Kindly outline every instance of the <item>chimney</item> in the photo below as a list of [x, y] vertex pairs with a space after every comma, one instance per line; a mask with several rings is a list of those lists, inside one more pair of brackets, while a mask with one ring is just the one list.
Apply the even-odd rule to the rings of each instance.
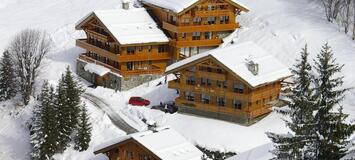
[[259, 71], [259, 64], [258, 64], [252, 60], [252, 57], [248, 58], [250, 59], [246, 59], [246, 63], [249, 71], [254, 75], [256, 75], [254, 76], [258, 75]]
[[122, 0], [122, 8], [126, 10], [129, 10], [130, 6], [130, 0]]

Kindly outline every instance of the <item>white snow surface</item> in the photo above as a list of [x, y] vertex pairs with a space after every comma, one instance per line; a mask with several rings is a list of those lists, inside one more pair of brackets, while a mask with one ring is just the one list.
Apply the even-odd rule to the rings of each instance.
[[[176, 13], [179, 13], [185, 9], [198, 2], [200, 0], [141, 0], [145, 3], [154, 4], [152, 5], [158, 6], [162, 8], [168, 9]], [[247, 7], [239, 2], [237, 2], [234, 0], [232, 0], [232, 1], [245, 8], [249, 10], [248, 7]]]
[[160, 127], [153, 131], [148, 131], [140, 132], [120, 137], [121, 138], [114, 139], [100, 145], [95, 149], [96, 151], [112, 145], [117, 144], [124, 141], [129, 139], [133, 139], [142, 145], [147, 148], [157, 156], [164, 160], [200, 160], [203, 153], [172, 128], [168, 127]]
[[94, 11], [80, 20], [77, 24], [81, 24], [85, 19], [91, 15], [96, 15], [97, 17], [109, 31], [117, 40], [121, 44], [135, 44], [140, 43], [163, 42], [168, 42], [169, 40], [167, 36], [163, 32], [157, 25], [144, 8], [133, 8], [126, 10], [127, 9], [104, 10], [100, 10]]
[[103, 76], [109, 72], [110, 72], [110, 69], [107, 68], [103, 66], [95, 64], [96, 63], [87, 63], [84, 68], [84, 70], [90, 72], [90, 73], [94, 73], [100, 76]]
[[[256, 87], [263, 84], [272, 82], [280, 80], [288, 77], [292, 75], [290, 71], [287, 66], [282, 63], [271, 54], [266, 52], [265, 50], [261, 48], [253, 42], [243, 42], [245, 43], [231, 45], [223, 48], [220, 48], [205, 52], [183, 60], [173, 64], [167, 67], [166, 71], [168, 72], [192, 62], [208, 56], [212, 56], [213, 57], [236, 74], [239, 76], [253, 87]], [[259, 70], [257, 75], [255, 75], [250, 71], [248, 69], [247, 63], [247, 59], [251, 60], [255, 63], [259, 65]]]
[[[344, 87], [355, 87], [355, 75], [353, 71], [355, 67], [355, 43], [337, 26], [327, 22], [324, 16], [324, 10], [318, 2], [311, 0], [288, 1], [284, 0], [238, 0], [250, 8], [250, 12], [241, 15], [237, 18], [242, 27], [229, 38], [237, 44], [252, 41], [275, 57], [285, 65], [291, 67], [299, 56], [302, 47], [307, 43], [311, 58], [315, 57], [325, 42], [329, 43], [332, 48], [339, 63], [345, 64], [342, 74], [346, 77]], [[281, 115], [274, 112], [254, 125], [247, 127], [233, 123], [189, 115], [179, 114], [166, 114], [162, 112], [144, 107], [129, 106], [127, 102], [130, 96], [141, 96], [150, 100], [153, 106], [161, 101], [170, 101], [176, 98], [176, 91], [168, 89], [167, 85], [155, 86], [158, 81], [153, 81], [149, 85], [145, 84], [129, 91], [116, 93], [111, 90], [98, 87], [92, 92], [110, 102], [113, 109], [119, 112], [123, 111], [133, 119], [140, 119], [145, 118], [156, 122], [161, 126], [169, 125], [192, 143], [201, 145], [208, 148], [226, 151], [235, 151], [241, 154], [260, 146], [271, 143], [264, 132], [285, 133], [289, 131], [285, 126]], [[48, 31], [56, 45], [51, 54], [46, 57], [38, 82], [47, 79], [52, 82], [56, 82], [68, 64], [73, 71], [75, 69], [76, 57], [85, 50], [75, 47], [75, 39], [85, 37], [84, 33], [75, 29], [75, 22], [94, 10], [104, 10], [121, 8], [119, 0], [61, 0], [57, 1], [47, 0], [1, 0], [0, 7], [0, 33], [0, 52], [2, 52], [16, 33], [25, 28], [40, 28]], [[0, 160], [28, 160], [30, 150], [27, 121], [31, 115], [31, 108], [17, 107], [16, 103], [0, 102]], [[99, 110], [88, 105], [94, 128], [90, 149], [86, 152], [77, 152], [71, 149], [60, 155], [56, 155], [56, 160], [68, 160], [87, 159], [91, 160], [106, 159], [103, 155], [94, 156], [92, 152], [94, 147], [116, 136], [126, 135], [113, 126], [106, 115]], [[344, 103], [344, 112], [350, 114], [348, 121], [355, 119], [355, 91], [347, 93]], [[37, 84], [36, 88], [38, 92], [41, 84]], [[229, 46], [228, 40], [223, 46]]]

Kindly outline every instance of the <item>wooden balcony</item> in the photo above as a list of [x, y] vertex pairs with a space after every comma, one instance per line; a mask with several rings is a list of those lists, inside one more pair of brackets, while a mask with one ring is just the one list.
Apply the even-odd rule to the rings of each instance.
[[205, 10], [195, 11], [195, 16], [200, 17], [218, 16], [221, 16], [226, 15], [226, 16], [231, 14], [234, 15], [234, 13], [227, 9], [223, 9], [225, 10], [211, 10], [213, 11]]
[[178, 26], [165, 22], [163, 22], [163, 28], [172, 32], [177, 33], [184, 33], [201, 32], [205, 32], [224, 31], [230, 31], [234, 30], [240, 26], [236, 23], [226, 24], [220, 24], [202, 25], [192, 25], [182, 26]]
[[110, 65], [104, 63], [100, 61], [98, 61], [83, 54], [79, 56], [79, 60], [80, 59], [89, 63], [95, 63], [95, 64], [103, 66], [111, 70], [111, 72], [119, 74], [123, 76], [124, 77], [131, 75], [149, 74], [162, 74], [164, 73], [164, 69], [157, 68], [144, 70], [136, 70], [126, 71], [122, 71]]
[[97, 38], [98, 39], [100, 39], [106, 42], [110, 41], [109, 40], [109, 36], [96, 32], [88, 29], [84, 31], [88, 32], [86, 33], [93, 36]]
[[118, 56], [118, 62], [122, 62], [139, 61], [143, 61], [160, 60], [168, 60], [172, 58], [168, 52], [163, 52], [161, 53], [138, 53], [130, 55], [122, 55]]
[[223, 42], [219, 39], [207, 39], [203, 40], [192, 40], [180, 41], [172, 40], [168, 43], [172, 46], [174, 46], [178, 48], [186, 47], [203, 46], [217, 46], [221, 44]]
[[188, 101], [184, 99], [180, 98], [177, 98], [175, 101], [178, 106], [186, 106], [191, 107], [195, 109], [200, 110], [211, 112], [222, 113], [237, 116], [244, 116], [248, 115], [248, 113], [242, 110], [236, 109], [229, 106], [223, 106], [225, 107], [215, 105], [213, 104], [205, 104], [200, 102], [192, 101]]
[[214, 80], [225, 81], [226, 79], [226, 75], [221, 73], [211, 72], [203, 71], [199, 70], [201, 71], [196, 72], [196, 76], [199, 77], [207, 78], [208, 77], [209, 79]]
[[205, 85], [198, 85], [200, 84], [194, 85], [189, 85], [185, 83], [178, 83], [174, 81], [170, 81], [168, 84], [168, 87], [174, 89], [178, 89], [186, 91], [190, 91], [196, 93], [203, 93], [217, 95], [226, 97], [228, 99], [237, 99], [239, 100], [248, 102], [250, 98], [250, 95], [248, 94], [234, 93], [236, 92], [228, 91], [228, 90], [224, 88], [212, 87]]
[[76, 46], [80, 47], [89, 51], [91, 51], [95, 53], [100, 55], [101, 56], [108, 58], [112, 60], [118, 60], [119, 56], [119, 54], [117, 54], [113, 53], [101, 48], [91, 44], [87, 43], [87, 40], [85, 39], [77, 39], [76, 42]]

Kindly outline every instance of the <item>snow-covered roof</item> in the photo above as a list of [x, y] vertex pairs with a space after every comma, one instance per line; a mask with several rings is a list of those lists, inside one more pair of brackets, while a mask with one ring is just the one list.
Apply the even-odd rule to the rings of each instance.
[[154, 131], [148, 131], [140, 132], [121, 137], [121, 138], [110, 141], [106, 143], [95, 148], [95, 152], [102, 150], [113, 145], [119, 144], [119, 143], [129, 139], [132, 139], [139, 143], [148, 149], [158, 157], [163, 160], [200, 160], [203, 153], [188, 141], [181, 135], [173, 129], [169, 127], [162, 127], [157, 129]]
[[[281, 63], [279, 60], [269, 53], [268, 53], [253, 42], [244, 42], [246, 43], [232, 45], [224, 48], [220, 48], [212, 50], [196, 55], [173, 64], [167, 67], [166, 70], [168, 73], [185, 65], [200, 59], [210, 56], [214, 58], [245, 81], [252, 87], [256, 87], [260, 85], [276, 81], [287, 77], [292, 76], [291, 72], [288, 67]], [[254, 75], [248, 68], [247, 59], [251, 60], [259, 65], [259, 70], [257, 75]]]
[[[153, 5], [158, 6], [162, 8], [168, 9], [174, 12], [179, 13], [186, 9], [192, 5], [199, 1], [200, 0], [143, 0], [144, 3], [148, 3]], [[234, 1], [236, 0], [231, 0], [231, 2], [236, 4], [240, 7], [245, 11], [247, 11], [249, 10], [246, 6], [241, 4], [241, 3]]]
[[87, 63], [84, 68], [84, 70], [90, 72], [90, 73], [94, 73], [100, 76], [104, 76], [106, 74], [110, 72], [110, 69], [107, 68], [103, 66], [92, 63]]
[[125, 9], [103, 10], [94, 11], [80, 20], [77, 24], [77, 28], [81, 28], [82, 23], [86, 21], [88, 17], [95, 16], [99, 19], [112, 35], [119, 43], [124, 45], [127, 44], [150, 43], [156, 42], [163, 43], [169, 42], [168, 37], [164, 33], [157, 25], [144, 8], [132, 8], [127, 10]]

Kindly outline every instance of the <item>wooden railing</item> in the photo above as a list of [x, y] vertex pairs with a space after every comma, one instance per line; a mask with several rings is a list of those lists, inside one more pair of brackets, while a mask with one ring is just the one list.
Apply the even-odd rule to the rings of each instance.
[[235, 14], [230, 11], [231, 10], [225, 9], [222, 10], [220, 9], [217, 10], [210, 10], [212, 11], [207, 10], [203, 10], [195, 11], [195, 15], [199, 17], [204, 17], [215, 16], [219, 16], [226, 15], [226, 16], [230, 14]]
[[172, 32], [179, 33], [185, 33], [200, 32], [204, 32], [223, 31], [229, 31], [234, 30], [239, 27], [239, 24], [235, 23], [225, 24], [220, 24], [202, 25], [192, 25], [182, 26], [178, 26], [165, 22], [163, 22], [163, 28]]
[[144, 53], [138, 53], [131, 55], [122, 55], [118, 56], [118, 62], [122, 62], [137, 61], [142, 61], [159, 60], [168, 60], [172, 58], [168, 52], [163, 52], [161, 53], [154, 53], [150, 54]]
[[109, 38], [109, 36], [105, 35], [102, 34], [88, 29], [84, 31], [88, 32], [86, 33], [93, 35], [93, 36], [106, 42], [108, 42]]
[[217, 46], [221, 44], [223, 42], [220, 39], [217, 38], [215, 39], [196, 40], [188, 40], [180, 41], [172, 40], [168, 43], [172, 46], [179, 47], [177, 48], [185, 47], [202, 46]]
[[196, 76], [199, 77], [208, 78], [213, 80], [217, 80], [224, 81], [226, 80], [226, 76], [225, 74], [212, 72], [198, 70], [200, 71], [196, 72]]
[[77, 39], [76, 41], [76, 45], [82, 48], [100, 55], [101, 56], [108, 58], [112, 60], [116, 60], [116, 61], [118, 60], [120, 55], [119, 54], [115, 54], [106, 50], [91, 44], [87, 43], [87, 40], [85, 39]]
[[165, 70], [157, 68], [153, 69], [143, 70], [138, 70], [122, 71], [110, 65], [104, 63], [100, 61], [98, 61], [83, 54], [79, 56], [79, 59], [83, 60], [90, 63], [94, 63], [105, 67], [109, 69], [114, 73], [116, 73], [122, 75], [124, 77], [130, 75], [148, 74], [163, 74]]

